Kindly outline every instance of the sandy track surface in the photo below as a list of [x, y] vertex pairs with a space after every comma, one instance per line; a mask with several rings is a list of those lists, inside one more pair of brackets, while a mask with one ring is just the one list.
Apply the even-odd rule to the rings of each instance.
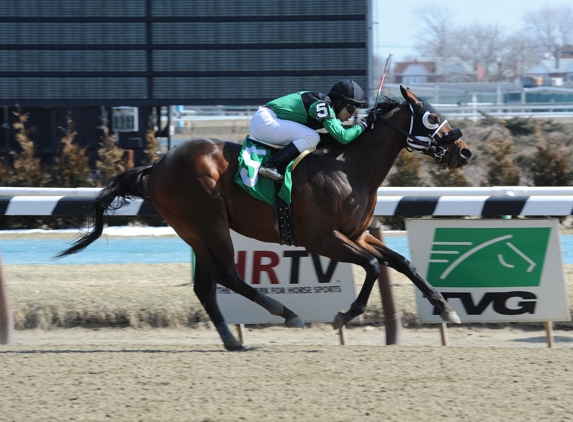
[[16, 345], [0, 347], [0, 420], [88, 420], [275, 421], [279, 420], [322, 421], [420, 421], [433, 420], [456, 421], [568, 421], [573, 415], [571, 364], [573, 337], [564, 333], [556, 348], [549, 349], [543, 344], [543, 331], [524, 331], [507, 328], [492, 331], [480, 328], [450, 330], [453, 347], [440, 347], [437, 329], [407, 329], [404, 334], [404, 346], [384, 346], [383, 331], [376, 329], [348, 329], [349, 346], [338, 346], [336, 332], [321, 325], [305, 330], [289, 330], [276, 327], [248, 330], [249, 349], [244, 352], [225, 352], [214, 330], [204, 329], [165, 330], [104, 329], [95, 331], [84, 329], [28, 330], [16, 333]]
[[[62, 420], [223, 421], [372, 421], [543, 421], [573, 420], [572, 369], [573, 332], [564, 325], [555, 329], [555, 347], [549, 350], [542, 326], [474, 325], [448, 328], [451, 347], [442, 347], [438, 327], [408, 327], [402, 331], [402, 346], [385, 346], [384, 327], [380, 327], [381, 300], [375, 289], [363, 323], [347, 329], [348, 345], [340, 347], [338, 333], [325, 324], [315, 324], [305, 330], [290, 330], [280, 327], [247, 327], [247, 352], [225, 352], [216, 331], [207, 324], [189, 283], [190, 266], [184, 264], [159, 265], [29, 266], [5, 265], [5, 271], [18, 325], [45, 328], [17, 330], [14, 345], [0, 347], [0, 421]], [[399, 307], [411, 322], [415, 313], [414, 288], [410, 282], [394, 272], [395, 291]], [[113, 324], [121, 319], [136, 328], [52, 328], [58, 326]], [[572, 295], [573, 266], [565, 266], [568, 294]]]

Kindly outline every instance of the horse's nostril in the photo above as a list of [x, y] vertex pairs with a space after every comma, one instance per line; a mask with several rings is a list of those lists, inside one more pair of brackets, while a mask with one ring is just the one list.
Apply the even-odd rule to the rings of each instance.
[[472, 155], [472, 151], [468, 148], [462, 148], [460, 151], [460, 155], [467, 160], [469, 160], [470, 159]]

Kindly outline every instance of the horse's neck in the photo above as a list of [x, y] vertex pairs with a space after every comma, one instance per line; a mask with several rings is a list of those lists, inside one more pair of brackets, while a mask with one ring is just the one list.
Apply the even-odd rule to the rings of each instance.
[[[373, 191], [377, 191], [385, 179], [405, 144], [404, 136], [384, 122], [379, 121], [372, 130], [367, 131], [356, 144], [354, 152], [358, 157], [358, 161], [361, 163], [360, 170], [364, 181]], [[392, 113], [388, 114], [387, 117], [393, 120], [398, 124], [402, 126], [406, 126], [406, 116], [397, 109]]]

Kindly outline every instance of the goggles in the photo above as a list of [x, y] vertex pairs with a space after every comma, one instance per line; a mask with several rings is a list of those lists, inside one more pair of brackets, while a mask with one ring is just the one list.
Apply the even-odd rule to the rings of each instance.
[[360, 108], [354, 105], [348, 104], [346, 107], [347, 111], [351, 114], [355, 113], [355, 112]]

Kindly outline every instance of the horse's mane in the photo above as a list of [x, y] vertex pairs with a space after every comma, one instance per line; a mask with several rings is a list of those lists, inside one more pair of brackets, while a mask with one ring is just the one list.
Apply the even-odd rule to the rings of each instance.
[[397, 97], [391, 96], [383, 96], [382, 101], [377, 104], [375, 108], [370, 109], [368, 112], [368, 116], [372, 116], [374, 113], [376, 117], [376, 121], [378, 117], [383, 116], [400, 105], [401, 101]]

